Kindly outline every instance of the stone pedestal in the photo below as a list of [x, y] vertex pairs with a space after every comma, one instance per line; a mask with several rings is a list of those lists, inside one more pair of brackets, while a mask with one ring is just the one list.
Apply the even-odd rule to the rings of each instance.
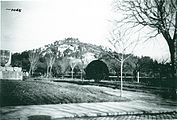
[[22, 68], [18, 67], [12, 67], [10, 66], [11, 62], [11, 52], [8, 50], [0, 50], [0, 79], [9, 79], [18, 80], [22, 80], [23, 76]]
[[0, 67], [0, 79], [5, 79], [18, 80], [22, 80], [23, 78], [23, 71], [22, 73], [21, 68], [17, 68], [16, 66], [14, 70], [14, 67], [4, 67]]

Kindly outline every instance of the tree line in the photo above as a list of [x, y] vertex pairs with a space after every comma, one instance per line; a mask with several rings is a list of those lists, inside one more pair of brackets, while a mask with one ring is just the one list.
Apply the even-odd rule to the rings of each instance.
[[[84, 75], [84, 68], [86, 68], [86, 66], [84, 62], [83, 56], [86, 52], [82, 50], [85, 48], [81, 48], [75, 52], [72, 52], [72, 50], [68, 49], [65, 50], [63, 55], [56, 47], [48, 47], [44, 53], [41, 48], [28, 51], [25, 51], [21, 53], [16, 53], [12, 54], [12, 60], [11, 65], [14, 67], [22, 67], [23, 72], [29, 72], [30, 76], [35, 76], [56, 77], [64, 77], [65, 74], [69, 72], [72, 78], [76, 74], [80, 75], [82, 78]], [[129, 56], [129, 59], [126, 60], [123, 65], [124, 70], [123, 73], [124, 74], [132, 76], [136, 79], [137, 73], [138, 71], [142, 77], [146, 77], [161, 78], [159, 79], [166, 78], [170, 78], [172, 77], [171, 68], [171, 64], [164, 60], [161, 62], [156, 61], [151, 58], [146, 56], [140, 57], [134, 56], [131, 54], [124, 54], [125, 57]], [[100, 52], [95, 57], [100, 60], [106, 63], [108, 67], [110, 75], [115, 75], [120, 76], [121, 64], [120, 62], [117, 62], [117, 60], [108, 55], [107, 56], [107, 52]], [[111, 54], [118, 58], [120, 53], [113, 52], [109, 52], [109, 54]]]

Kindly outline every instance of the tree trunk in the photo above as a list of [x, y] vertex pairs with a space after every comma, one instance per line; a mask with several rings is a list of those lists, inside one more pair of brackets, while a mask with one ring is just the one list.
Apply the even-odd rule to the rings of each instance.
[[[175, 29], [173, 38], [174, 44], [174, 69], [173, 67], [174, 71], [174, 78], [176, 87], [175, 85], [176, 89], [177, 87], [177, 12], [176, 10], [176, 14], [175, 25]], [[177, 2], [176, 0], [176, 4], [177, 6]]]
[[[176, 45], [176, 40], [175, 36], [177, 35], [174, 35], [174, 39], [171, 38], [169, 32], [165, 31], [162, 31], [162, 34], [166, 40], [167, 43], [169, 48], [170, 54], [171, 64], [171, 68], [172, 76], [173, 80], [177, 81], [175, 80], [176, 78], [175, 79], [176, 73], [176, 69], [175, 68], [176, 64], [175, 66], [176, 60], [175, 61], [176, 57], [175, 56], [176, 52], [175, 49], [176, 51], [175, 45], [176, 47], [175, 43]], [[173, 34], [176, 34], [176, 30], [175, 33]]]
[[31, 66], [30, 65], [29, 75], [31, 78], [32, 72]]
[[72, 78], [73, 80], [73, 75], [74, 69], [73, 67], [71, 73], [72, 71]]
[[175, 42], [171, 42], [171, 44], [169, 46], [170, 51], [171, 65], [172, 76], [174, 83], [175, 86], [176, 84], [175, 85], [176, 81], [177, 74], [175, 73], [177, 73], [176, 70], [176, 57], [175, 59], [176, 55], [175, 56], [176, 53], [175, 48], [175, 44], [174, 46]]
[[[176, 12], [176, 16], [175, 19], [176, 17], [175, 22], [175, 29], [173, 38], [174, 44], [174, 74], [175, 74], [174, 78], [176, 82], [175, 86], [177, 83], [177, 10]], [[176, 7], [177, 5], [177, 0], [176, 2]], [[177, 86], [176, 87], [177, 89]]]
[[31, 73], [32, 77], [34, 73], [34, 69], [32, 69], [32, 75]]
[[52, 77], [52, 66], [50, 67], [49, 76]]
[[138, 71], [137, 70], [133, 70], [133, 80], [136, 81], [137, 79], [137, 73]]
[[83, 80], [82, 69], [81, 71], [81, 80]]
[[[174, 64], [175, 66], [175, 60], [174, 62], [175, 55], [174, 46], [172, 45], [171, 44], [170, 51], [171, 57], [170, 55], [171, 59], [172, 69], [172, 73], [175, 73], [174, 72], [175, 68]], [[173, 78], [174, 76], [174, 74], [173, 74]]]
[[47, 76], [46, 76], [48, 79], [49, 71], [49, 67], [47, 65]]
[[177, 48], [174, 47], [177, 47], [177, 44], [176, 46], [177, 42], [176, 42], [177, 40], [176, 41], [177, 38], [176, 39], [175, 37], [172, 45], [171, 45], [170, 49], [170, 53], [171, 57], [170, 55], [171, 59], [171, 63], [172, 67], [171, 65], [172, 72], [172, 76], [173, 80], [171, 81], [174, 88], [175, 90], [177, 87]]
[[[177, 85], [177, 72], [176, 67], [177, 63], [176, 65], [177, 60], [176, 62], [177, 58], [176, 59], [177, 50], [176, 52], [177, 49], [175, 47], [177, 46], [176, 43], [177, 39], [176, 41], [177, 38], [175, 36], [176, 36], [177, 36], [177, 35], [176, 35], [174, 35], [174, 38], [173, 40], [169, 38], [170, 39], [166, 39], [169, 47], [170, 52], [171, 66], [172, 77], [172, 81], [168, 81], [172, 83], [171, 84], [172, 89], [171, 89], [169, 94], [171, 95], [169, 96], [176, 99], [177, 95], [176, 97], [177, 91], [176, 92]], [[176, 34], [176, 32], [175, 30], [175, 34]]]
[[30, 75], [32, 78], [34, 71], [34, 66], [31, 66], [30, 69]]
[[122, 98], [123, 86], [123, 61], [121, 61], [121, 84], [120, 91], [120, 95]]

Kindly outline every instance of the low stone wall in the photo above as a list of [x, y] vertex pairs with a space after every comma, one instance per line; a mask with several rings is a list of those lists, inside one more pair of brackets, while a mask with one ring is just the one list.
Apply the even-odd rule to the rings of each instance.
[[22, 80], [23, 78], [23, 73], [21, 68], [17, 67], [0, 67], [0, 79], [9, 79], [18, 80]]

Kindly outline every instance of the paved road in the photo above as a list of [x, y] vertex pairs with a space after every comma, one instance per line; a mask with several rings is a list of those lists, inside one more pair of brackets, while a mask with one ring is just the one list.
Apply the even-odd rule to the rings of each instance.
[[[79, 120], [83, 119], [90, 120], [97, 120], [95, 119], [102, 120], [126, 119], [133, 118], [131, 119], [137, 118], [141, 119], [164, 118], [162, 119], [170, 118], [168, 119], [176, 118], [177, 112], [172, 112], [176, 110], [175, 106], [169, 107], [171, 106], [162, 105], [158, 105], [141, 101], [131, 101], [127, 102], [113, 102], [93, 103], [89, 103], [69, 104], [65, 104], [45, 105], [41, 105], [21, 106], [17, 106], [5, 107], [1, 108], [0, 113], [1, 111], [1, 119], [4, 120], [46, 120], [48, 119], [28, 119], [28, 117], [32, 117], [32, 116], [36, 118], [39, 117], [44, 117], [46, 116], [52, 118], [48, 120], [61, 120], [58, 118], [79, 117], [81, 118], [70, 118], [71, 120], [74, 119]], [[86, 116], [90, 116], [91, 118], [85, 118]], [[91, 117], [92, 116], [97, 116], [97, 118]], [[110, 117], [104, 117], [108, 115]]]
[[71, 118], [53, 119], [54, 120], [148, 120], [146, 119], [152, 120], [156, 120], [171, 119], [169, 120], [177, 119], [177, 112], [166, 112], [164, 113], [159, 113], [147, 114], [143, 114], [139, 115], [141, 114], [129, 115], [123, 115], [115, 116], [99, 117], [89, 117], [75, 118]]
[[[95, 117], [84, 117], [76, 118], [78, 117], [70, 118], [56, 118], [52, 119], [52, 117], [50, 116], [41, 116], [43, 115], [30, 116], [27, 120], [168, 120], [166, 119], [170, 120], [174, 120], [177, 119], [177, 112], [175, 111], [171, 112], [157, 113], [146, 114], [148, 113], [144, 114], [140, 114], [124, 115], [109, 116]], [[10, 120], [21, 120], [21, 118], [13, 118], [11, 119], [7, 119]], [[8, 120], [6, 119], [0, 119], [3, 120]]]

